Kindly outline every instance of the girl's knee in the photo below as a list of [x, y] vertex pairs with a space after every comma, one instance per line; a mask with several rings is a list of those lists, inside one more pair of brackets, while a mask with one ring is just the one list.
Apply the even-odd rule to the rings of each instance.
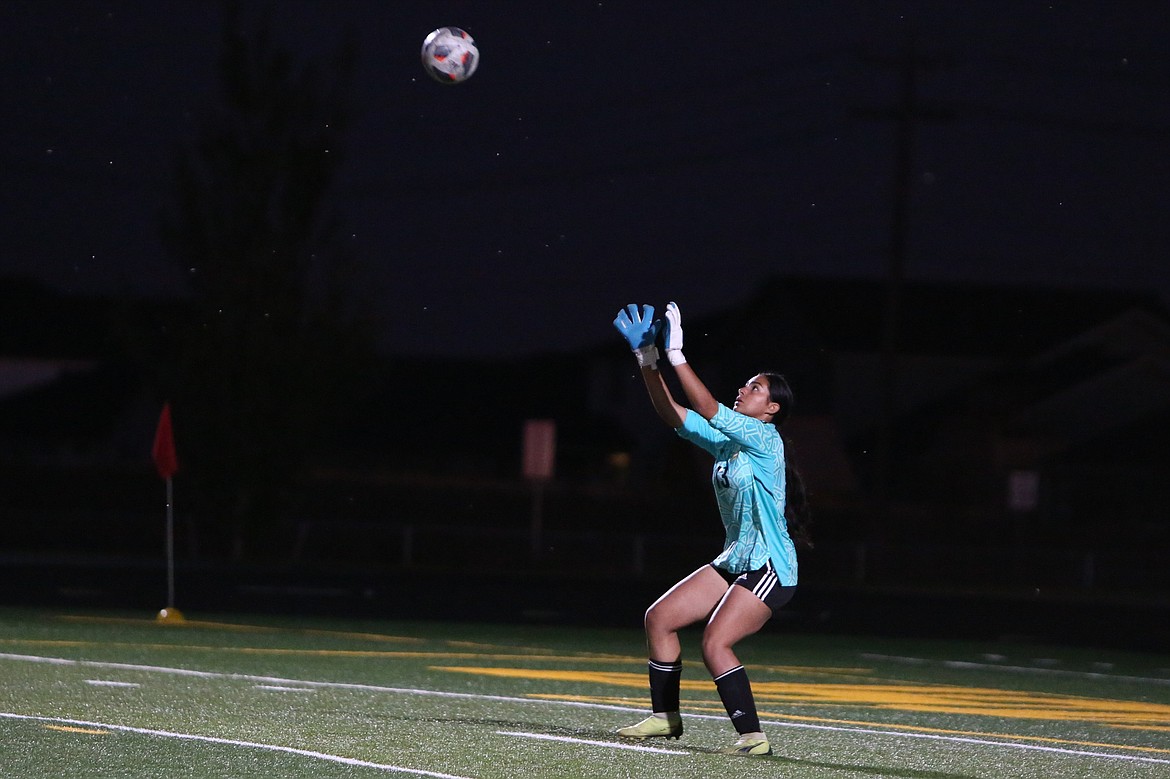
[[648, 635], [673, 632], [674, 628], [670, 623], [668, 616], [656, 604], [650, 606], [646, 611], [644, 615], [644, 627]]
[[701, 649], [704, 660], [710, 664], [711, 659], [718, 658], [731, 651], [731, 645], [715, 632], [708, 629], [703, 634], [701, 644]]

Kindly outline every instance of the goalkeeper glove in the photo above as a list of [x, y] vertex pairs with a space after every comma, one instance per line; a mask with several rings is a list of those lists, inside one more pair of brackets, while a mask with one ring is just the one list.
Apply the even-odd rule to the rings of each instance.
[[656, 368], [656, 363], [659, 356], [655, 341], [662, 322], [653, 320], [655, 310], [653, 306], [644, 304], [640, 315], [636, 304], [631, 304], [620, 310], [612, 323], [626, 340], [637, 358], [640, 367]]
[[677, 366], [687, 362], [682, 352], [683, 344], [683, 332], [681, 324], [681, 313], [676, 303], [670, 301], [666, 310], [666, 323], [664, 333], [664, 339], [667, 357], [672, 366]]

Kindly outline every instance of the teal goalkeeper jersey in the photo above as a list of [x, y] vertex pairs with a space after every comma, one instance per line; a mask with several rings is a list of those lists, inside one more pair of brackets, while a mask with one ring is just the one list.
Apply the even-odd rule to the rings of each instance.
[[712, 562], [715, 566], [734, 574], [762, 568], [770, 558], [782, 585], [791, 586], [797, 584], [797, 562], [794, 543], [788, 533], [785, 517], [785, 458], [783, 440], [775, 426], [736, 412], [721, 404], [710, 422], [689, 409], [677, 434], [715, 456], [712, 480], [725, 533], [724, 549]]

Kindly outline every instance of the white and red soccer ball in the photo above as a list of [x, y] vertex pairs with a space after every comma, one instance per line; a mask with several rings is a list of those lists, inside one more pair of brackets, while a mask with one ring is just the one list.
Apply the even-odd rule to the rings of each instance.
[[445, 84], [456, 84], [464, 81], [472, 76], [479, 64], [479, 52], [473, 38], [465, 31], [457, 27], [441, 27], [427, 35], [422, 45], [421, 58], [424, 69], [435, 80]]

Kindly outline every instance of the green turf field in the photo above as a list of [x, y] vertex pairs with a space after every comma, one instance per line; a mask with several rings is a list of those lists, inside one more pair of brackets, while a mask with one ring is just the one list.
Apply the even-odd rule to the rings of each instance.
[[0, 610], [0, 777], [279, 777], [286, 779], [397, 775], [478, 779], [694, 777], [906, 777], [910, 779], [1170, 777], [1170, 656], [1003, 644], [969, 644], [787, 634], [777, 626], [750, 640], [742, 651], [776, 755], [752, 760], [715, 754], [735, 738], [697, 655], [697, 634], [685, 636], [684, 735], [680, 741], [625, 743], [610, 734], [645, 714], [646, 683], [641, 634], [636, 630], [198, 616], [181, 625], [158, 624], [151, 615]]

